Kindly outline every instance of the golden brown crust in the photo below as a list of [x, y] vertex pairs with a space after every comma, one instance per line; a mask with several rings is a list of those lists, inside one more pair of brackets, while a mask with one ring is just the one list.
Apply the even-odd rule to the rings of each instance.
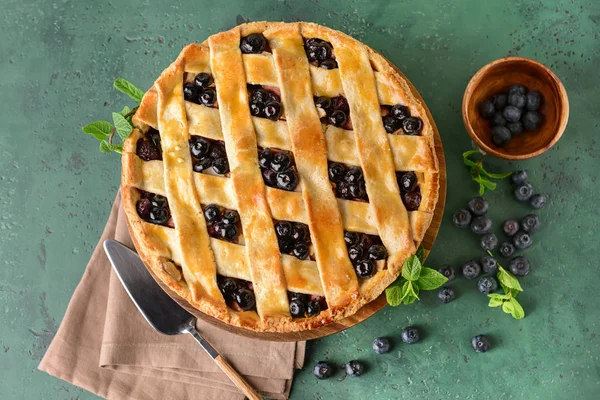
[[[404, 76], [383, 57], [368, 47], [343, 33], [312, 23], [284, 23], [256, 22], [241, 25], [198, 44], [189, 45], [146, 94], [134, 118], [137, 128], [124, 145], [122, 183], [123, 200], [129, 229], [138, 252], [146, 264], [162, 282], [197, 309], [228, 324], [259, 331], [288, 332], [312, 329], [350, 315], [375, 298], [397, 278], [404, 260], [413, 254], [431, 222], [439, 191], [438, 161], [435, 154], [432, 123], [425, 108]], [[377, 272], [372, 278], [358, 281], [345, 254], [343, 229], [380, 235], [391, 254], [386, 264], [378, 263]], [[293, 150], [301, 180], [299, 191], [287, 192], [264, 186], [255, 158], [257, 146]], [[230, 178], [191, 173], [190, 153], [184, 145], [192, 134], [225, 141], [232, 172]], [[217, 204], [240, 211], [245, 237], [250, 231], [257, 240], [250, 247], [224, 242], [208, 237], [199, 203]], [[336, 199], [327, 185], [327, 159], [361, 166], [365, 172], [370, 203]], [[301, 261], [291, 256], [279, 254], [273, 230], [272, 218], [308, 223], [316, 250], [316, 261]], [[238, 96], [246, 82], [280, 87], [287, 121], [270, 121], [249, 116], [246, 96]], [[214, 283], [217, 274], [254, 281], [262, 319], [256, 312], [236, 312], [226, 306]], [[375, 124], [379, 104], [406, 104], [413, 115], [423, 119], [424, 127], [420, 136], [387, 135], [380, 124]], [[311, 95], [335, 96], [344, 93], [349, 100], [355, 132], [320, 125]], [[216, 79], [219, 104], [228, 106], [212, 109], [182, 101], [181, 84], [199, 72], [210, 72]], [[174, 211], [175, 229], [147, 223], [137, 215], [136, 204], [140, 197], [139, 189], [167, 196]], [[308, 65], [303, 54], [302, 36], [322, 38], [332, 42], [340, 69], [328, 70]], [[287, 307], [286, 290], [326, 296], [330, 308], [311, 318], [291, 319]], [[407, 212], [401, 202], [394, 171], [416, 171], [423, 200], [418, 211]], [[136, 154], [136, 142], [150, 126], [160, 130], [164, 161], [143, 162]], [[262, 31], [269, 40], [273, 53], [241, 55], [236, 43], [240, 36]], [[367, 88], [355, 89], [350, 79], [359, 79], [369, 83]], [[262, 200], [254, 211], [249, 205], [258, 198]], [[224, 71], [224, 56], [233, 64]], [[369, 153], [371, 147], [378, 149], [376, 158]], [[246, 222], [256, 218], [263, 222], [253, 225]]]

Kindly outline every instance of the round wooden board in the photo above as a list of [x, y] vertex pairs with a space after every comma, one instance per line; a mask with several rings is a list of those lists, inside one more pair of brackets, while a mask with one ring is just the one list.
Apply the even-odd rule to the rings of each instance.
[[[378, 298], [365, 305], [361, 309], [351, 316], [316, 329], [306, 331], [285, 333], [267, 332], [258, 332], [229, 325], [199, 311], [169, 288], [153, 274], [152, 269], [148, 268], [157, 283], [179, 304], [185, 309], [200, 320], [210, 323], [229, 332], [252, 338], [269, 341], [301, 341], [320, 338], [337, 333], [353, 326], [369, 318], [388, 304], [384, 292]], [[446, 168], [443, 149], [438, 130], [428, 109], [419, 93], [409, 80], [398, 70], [396, 71], [406, 80], [416, 98], [424, 105], [428, 118], [433, 124], [435, 150], [439, 163], [439, 196], [431, 223], [425, 235], [422, 243], [424, 247], [426, 258], [436, 238], [441, 224], [446, 200]]]

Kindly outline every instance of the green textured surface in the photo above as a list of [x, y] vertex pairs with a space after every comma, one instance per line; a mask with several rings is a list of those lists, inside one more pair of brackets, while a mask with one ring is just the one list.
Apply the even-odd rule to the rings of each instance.
[[[113, 79], [122, 75], [146, 89], [187, 43], [197, 41], [245, 20], [308, 20], [342, 30], [365, 42], [394, 62], [414, 82], [430, 108], [442, 135], [448, 167], [448, 204], [442, 227], [428, 265], [437, 267], [446, 262], [455, 265], [482, 254], [474, 237], [451, 226], [451, 214], [476, 192], [459, 160], [461, 151], [471, 147], [459, 114], [463, 91], [472, 73], [489, 61], [512, 53], [534, 58], [551, 67], [567, 87], [571, 106], [571, 120], [561, 141], [546, 154], [535, 159], [513, 164], [490, 160], [490, 169], [529, 168], [535, 188], [550, 195], [550, 205], [540, 212], [546, 226], [534, 238], [536, 243], [527, 253], [533, 263], [532, 273], [521, 281], [526, 289], [521, 298], [528, 316], [517, 322], [497, 309], [487, 309], [485, 297], [476, 292], [473, 280], [454, 283], [460, 298], [443, 306], [432, 293], [424, 295], [420, 304], [384, 310], [361, 325], [334, 336], [309, 343], [305, 370], [297, 374], [292, 399], [380, 399], [453, 398], [600, 399], [600, 368], [598, 288], [599, 225], [597, 169], [600, 162], [598, 140], [600, 111], [597, 92], [600, 85], [600, 3], [594, 1], [503, 2], [499, 1], [281, 1], [227, 2], [185, 1], [177, 7], [165, 1], [89, 1], [32, 1], [0, 0], [0, 252], [0, 399], [91, 399], [96, 397], [36, 370], [36, 366], [52, 338], [104, 224], [119, 181], [120, 165], [117, 155], [100, 155], [95, 141], [81, 133], [80, 126], [89, 121], [109, 118], [111, 112], [128, 101], [111, 88]], [[344, 379], [341, 371], [328, 381], [317, 381], [310, 370], [314, 362], [323, 358], [339, 365], [355, 357], [369, 364], [364, 377]], [[512, 199], [508, 183], [504, 183], [489, 197], [495, 222], [524, 215], [528, 210]], [[410, 324], [421, 326], [426, 338], [420, 343], [409, 347], [398, 340], [400, 330]], [[478, 332], [492, 336], [494, 349], [485, 354], [474, 354], [468, 342]], [[392, 353], [378, 357], [370, 350], [372, 338], [383, 335], [395, 338]]]

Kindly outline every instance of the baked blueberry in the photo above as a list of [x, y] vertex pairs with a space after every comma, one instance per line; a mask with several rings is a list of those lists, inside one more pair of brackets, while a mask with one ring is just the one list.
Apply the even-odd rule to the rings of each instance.
[[333, 369], [330, 365], [330, 364], [324, 361], [318, 361], [314, 367], [313, 372], [315, 376], [319, 379], [326, 379], [330, 377], [332, 373]]
[[389, 114], [385, 115], [382, 119], [384, 127], [387, 133], [392, 133], [396, 131], [402, 127], [402, 121], [397, 119], [393, 116], [393, 115]]
[[345, 231], [344, 234], [344, 238], [345, 242], [348, 247], [358, 244], [360, 237], [359, 239], [359, 234], [356, 232], [349, 231]]
[[503, 113], [503, 117], [507, 120], [507, 123], [516, 122], [521, 118], [521, 109], [511, 105], [504, 107]]
[[268, 100], [268, 95], [266, 90], [260, 87], [256, 87], [251, 91], [250, 102], [251, 103], [256, 104], [262, 108], [265, 105]]
[[200, 72], [202, 73], [197, 74], [194, 80], [195, 85], [200, 88], [206, 88], [210, 86], [213, 82], [213, 79], [210, 74], [204, 72]]
[[524, 129], [522, 122], [518, 121], [517, 122], [513, 122], [507, 123], [506, 127], [507, 127], [513, 136], [521, 133], [525, 130]]
[[229, 299], [233, 299], [233, 296], [237, 290], [237, 285], [234, 279], [228, 278], [218, 279], [218, 286], [224, 298]]
[[277, 187], [277, 173], [271, 169], [263, 169], [262, 171], [262, 175], [266, 184], [271, 187]]
[[480, 245], [483, 249], [487, 251], [491, 251], [495, 249], [498, 245], [498, 241], [497, 236], [493, 233], [489, 233], [482, 235], [480, 241]]
[[464, 228], [468, 227], [471, 222], [472, 218], [472, 215], [470, 211], [466, 209], [462, 209], [455, 212], [455, 213], [453, 217], [453, 222], [456, 226], [460, 228]]
[[292, 233], [292, 225], [290, 222], [286, 221], [278, 221], [275, 225], [275, 229], [277, 237], [280, 238], [286, 239], [291, 237]]
[[502, 147], [508, 143], [512, 136], [510, 130], [505, 126], [496, 126], [492, 128], [492, 140], [495, 145], [499, 147]]
[[239, 221], [239, 215], [237, 211], [233, 210], [229, 210], [224, 213], [223, 212], [223, 216], [221, 220], [223, 224], [228, 225], [234, 225], [238, 223]]
[[320, 96], [315, 98], [315, 104], [317, 108], [321, 108], [322, 109], [327, 113], [330, 111], [332, 103], [330, 98], [325, 96]]
[[473, 337], [471, 341], [472, 348], [477, 352], [480, 353], [486, 352], [489, 350], [490, 344], [488, 338], [484, 335], [478, 335], [474, 337]]
[[281, 104], [277, 102], [270, 102], [265, 105], [264, 109], [264, 113], [265, 117], [269, 119], [274, 121], [278, 120], [281, 114], [282, 108], [281, 109]]
[[493, 104], [496, 110], [501, 110], [505, 107], [506, 107], [508, 100], [508, 95], [504, 93], [500, 93], [493, 96], [492, 99]]
[[483, 117], [487, 119], [491, 119], [494, 115], [496, 111], [494, 104], [491, 100], [486, 100], [480, 104], [480, 112]]
[[370, 247], [374, 244], [374, 242], [370, 235], [366, 234], [361, 234], [358, 241], [358, 245], [363, 249], [363, 253], [366, 253]]
[[209, 153], [211, 145], [209, 141], [204, 138], [197, 136], [193, 136], [190, 140], [190, 151], [192, 156], [199, 159], [205, 157]]
[[532, 111], [537, 111], [539, 108], [541, 104], [542, 100], [541, 95], [536, 91], [529, 91], [526, 96], [526, 106], [527, 110]]
[[168, 206], [168, 202], [166, 197], [156, 194], [150, 198], [150, 200], [151, 206], [156, 207], [167, 208]]
[[488, 216], [484, 215], [482, 216], [478, 216], [473, 219], [470, 225], [472, 232], [476, 234], [481, 235], [488, 233], [492, 226], [492, 220]]
[[136, 144], [136, 153], [141, 159], [145, 161], [158, 160], [162, 160], [161, 148], [153, 143], [153, 141], [146, 139], [139, 139]]
[[540, 209], [544, 207], [547, 201], [547, 199], [545, 195], [541, 194], [534, 194], [530, 199], [530, 205], [535, 209]]
[[233, 240], [237, 238], [238, 232], [237, 227], [234, 225], [228, 225], [220, 223], [219, 222], [220, 228], [220, 234], [223, 239], [228, 240]]
[[309, 239], [309, 231], [307, 225], [306, 225], [302, 223], [295, 223], [294, 225], [293, 223], [291, 237], [294, 241], [299, 242], [307, 242]]
[[507, 123], [506, 119], [504, 118], [502, 113], [501, 111], [497, 111], [492, 118], [491, 121], [492, 126], [505, 126]]
[[350, 360], [345, 366], [345, 371], [347, 375], [353, 377], [357, 377], [363, 374], [364, 370], [364, 366], [363, 365], [360, 361], [356, 360]]
[[469, 209], [474, 215], [479, 216], [483, 215], [487, 212], [489, 207], [489, 203], [482, 197], [475, 197], [468, 202], [468, 207]]
[[396, 104], [391, 108], [390, 113], [395, 119], [400, 120], [410, 117], [410, 113], [409, 108], [405, 106], [400, 104]]
[[508, 242], [504, 242], [499, 246], [499, 251], [502, 256], [507, 258], [512, 256], [514, 254], [515, 250], [515, 249], [512, 243]]
[[524, 114], [522, 119], [523, 125], [525, 130], [530, 131], [532, 131], [537, 130], [541, 122], [541, 116], [538, 112], [534, 111], [529, 111]]
[[276, 176], [276, 180], [277, 188], [288, 191], [293, 191], [297, 187], [298, 181], [297, 175], [294, 169], [286, 169], [288, 170], [278, 172]]
[[216, 95], [216, 91], [212, 88], [207, 88], [202, 91], [202, 92], [199, 97], [200, 103], [206, 106], [211, 106], [215, 104], [217, 98]]
[[374, 274], [375, 270], [373, 262], [370, 260], [362, 260], [357, 263], [355, 269], [357, 276], [364, 279], [369, 278]]
[[347, 123], [347, 114], [340, 110], [334, 110], [328, 117], [329, 123], [337, 127], [340, 127]]
[[498, 285], [497, 281], [494, 277], [488, 276], [479, 279], [478, 284], [478, 289], [481, 293], [488, 294], [494, 292], [498, 289]]
[[280, 252], [285, 254], [289, 254], [293, 250], [294, 246], [294, 242], [289, 238], [278, 238], [278, 244]]
[[454, 269], [450, 266], [446, 265], [438, 269], [438, 272], [444, 276], [448, 279], [448, 282], [452, 281], [455, 277], [455, 273]]
[[497, 261], [494, 257], [489, 255], [485, 255], [480, 259], [480, 263], [484, 273], [488, 274], [491, 273], [495, 273], [497, 270]]
[[346, 182], [341, 182], [337, 184], [336, 191], [338, 197], [340, 198], [349, 200], [353, 198], [353, 197], [350, 192], [349, 184]]
[[513, 243], [517, 248], [522, 250], [527, 248], [531, 246], [533, 242], [531, 238], [528, 233], [521, 231], [519, 231], [514, 235], [512, 239]]
[[363, 179], [363, 176], [362, 171], [360, 167], [351, 167], [346, 173], [345, 177], [345, 181], [348, 183], [356, 183]]
[[270, 163], [272, 159], [273, 154], [270, 149], [263, 149], [259, 154], [259, 164], [261, 168], [268, 168], [270, 167]]
[[247, 54], [253, 54], [262, 53], [266, 46], [266, 41], [265, 37], [261, 34], [257, 33], [253, 33], [249, 35], [242, 38], [240, 42], [240, 49], [242, 53]]
[[289, 292], [289, 295], [290, 301], [295, 300], [297, 300], [303, 303], [303, 304], [307, 304], [308, 300], [309, 300], [309, 296], [305, 294], [296, 292]]
[[360, 182], [348, 184], [348, 187], [350, 195], [351, 198], [356, 199], [365, 199], [367, 194], [366, 191], [365, 185], [363, 181], [358, 181]]
[[401, 338], [403, 342], [409, 344], [413, 344], [417, 343], [420, 339], [420, 333], [417, 327], [407, 327], [402, 330], [401, 334]]
[[348, 255], [352, 263], [355, 264], [360, 260], [362, 259], [363, 253], [362, 248], [357, 245], [353, 245], [355, 246], [351, 246], [348, 250]]
[[414, 211], [418, 210], [422, 199], [420, 192], [417, 187], [417, 190], [414, 190], [410, 192], [404, 193], [402, 193], [402, 199], [407, 211]]
[[165, 224], [170, 218], [170, 213], [168, 209], [164, 207], [151, 207], [149, 214], [149, 220], [154, 223], [157, 224]]
[[333, 59], [326, 59], [326, 60], [319, 62], [318, 66], [322, 68], [330, 70], [330, 69], [334, 69], [338, 67], [337, 61]]
[[193, 102], [197, 102], [198, 101], [199, 89], [194, 83], [190, 82], [183, 84], [183, 89], [184, 99], [187, 101]]
[[306, 310], [305, 304], [297, 300], [292, 300], [289, 304], [290, 314], [295, 318], [301, 318], [305, 316]]
[[525, 216], [524, 216], [521, 221], [521, 227], [525, 232], [530, 233], [534, 233], [538, 231], [541, 227], [541, 222], [539, 216], [538, 216], [534, 214], [529, 214]]
[[417, 135], [421, 132], [423, 125], [423, 123], [421, 119], [417, 117], [408, 117], [402, 120], [402, 127], [405, 134], [412, 135]]
[[151, 207], [152, 207], [150, 199], [146, 198], [141, 198], [136, 204], [136, 208], [139, 216], [144, 219], [148, 219]]
[[282, 152], [278, 152], [273, 155], [270, 165], [270, 167], [273, 171], [277, 172], [280, 172], [286, 170], [290, 167], [291, 163], [291, 161], [289, 157], [286, 153]]
[[346, 98], [342, 96], [336, 96], [331, 99], [332, 103], [332, 107], [334, 110], [338, 110], [342, 111], [347, 115], [350, 113], [349, 106], [348, 102]]
[[301, 260], [303, 260], [307, 258], [309, 254], [309, 249], [306, 243], [296, 243], [292, 251], [292, 255]]
[[372, 344], [372, 347], [376, 354], [383, 354], [389, 352], [389, 351], [391, 347], [390, 342], [387, 338], [383, 337], [379, 337], [374, 340]]
[[333, 182], [337, 183], [343, 180], [346, 173], [346, 169], [344, 165], [337, 163], [333, 162], [329, 164], [328, 169], [329, 179]]
[[520, 109], [524, 108], [524, 107], [526, 103], [526, 99], [525, 95], [518, 93], [509, 93], [508, 98], [508, 104], [512, 106], [516, 107]]
[[312, 300], [308, 302], [307, 308], [307, 312], [308, 316], [313, 317], [318, 315], [321, 311], [321, 306], [319, 301], [315, 300]]
[[462, 269], [462, 273], [465, 278], [470, 279], [474, 279], [478, 277], [480, 275], [481, 271], [481, 267], [478, 261], [474, 260], [470, 260], [463, 264]]
[[415, 173], [411, 171], [409, 171], [401, 174], [399, 180], [398, 180], [401, 191], [405, 192], [409, 192], [413, 190], [415, 187], [417, 183], [417, 178]]
[[229, 172], [229, 166], [227, 158], [217, 158], [213, 160], [212, 165], [213, 170], [215, 173], [223, 175]]
[[205, 207], [204, 212], [205, 219], [209, 222], [216, 222], [220, 220], [221, 218], [221, 212], [218, 206], [214, 204], [210, 204]]
[[330, 58], [332, 54], [331, 52], [332, 48], [330, 44], [324, 41], [317, 42], [315, 41], [309, 46], [307, 54], [310, 61], [315, 61], [322, 62]]
[[245, 288], [241, 288], [235, 293], [234, 298], [242, 310], [247, 311], [252, 310], [255, 306], [255, 297], [253, 292]]
[[438, 297], [442, 303], [448, 303], [455, 299], [455, 293], [453, 289], [449, 287], [443, 287], [439, 289], [438, 294], [437, 292]]
[[375, 244], [368, 248], [368, 255], [371, 260], [381, 260], [386, 258], [387, 257], [387, 253], [386, 248], [382, 245]]
[[528, 179], [528, 175], [527, 170], [519, 170], [521, 171], [516, 171], [511, 174], [511, 179], [514, 184], [518, 184], [525, 183]]
[[517, 200], [522, 201], [526, 201], [530, 199], [533, 194], [533, 190], [532, 186], [528, 183], [524, 182], [517, 185], [516, 186], [514, 190], [514, 195]]
[[530, 263], [525, 257], [521, 256], [517, 256], [512, 259], [509, 264], [509, 268], [512, 274], [518, 276], [523, 276], [527, 275], [530, 271]]

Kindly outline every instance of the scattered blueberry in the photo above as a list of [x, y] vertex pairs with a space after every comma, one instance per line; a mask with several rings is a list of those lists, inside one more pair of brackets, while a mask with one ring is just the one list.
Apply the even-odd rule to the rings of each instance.
[[389, 352], [390, 348], [391, 348], [390, 343], [390, 342], [387, 338], [383, 337], [379, 337], [374, 340], [372, 346], [373, 350], [378, 354], [383, 354]]
[[497, 281], [494, 277], [488, 276], [484, 277], [482, 277], [478, 282], [478, 289], [481, 293], [488, 294], [494, 292], [498, 289], [498, 285]]
[[472, 216], [469, 210], [465, 209], [461, 209], [456, 212], [453, 217], [453, 222], [456, 226], [460, 228], [464, 228], [468, 227], [471, 222]]
[[503, 227], [503, 231], [506, 235], [510, 237], [517, 233], [519, 229], [519, 224], [514, 220], [509, 219], [504, 222]]
[[483, 235], [480, 240], [480, 244], [482, 248], [483, 249], [487, 251], [491, 251], [495, 249], [498, 245], [498, 241], [497, 236], [493, 233], [488, 233], [484, 235]]
[[529, 214], [525, 216], [524, 216], [522, 220], [521, 221], [521, 227], [525, 232], [530, 233], [534, 233], [538, 231], [541, 227], [541, 222], [539, 216], [538, 216], [534, 214]]
[[541, 97], [538, 91], [530, 91], [527, 93], [526, 100], [526, 106], [527, 110], [532, 111], [537, 111], [539, 108], [541, 104]]
[[527, 170], [519, 170], [521, 171], [516, 171], [511, 174], [511, 178], [513, 183], [515, 184], [519, 184], [527, 182], [528, 178], [528, 175]]
[[438, 293], [438, 297], [442, 303], [448, 303], [455, 299], [455, 293], [453, 289], [449, 287], [443, 287], [439, 289]]
[[485, 335], [478, 335], [474, 337], [473, 336], [471, 343], [472, 347], [476, 352], [480, 353], [487, 352], [489, 349], [490, 345], [489, 341]]
[[489, 255], [485, 255], [480, 259], [480, 263], [482, 267], [484, 273], [488, 274], [491, 273], [495, 273], [497, 270], [497, 261], [494, 257]]
[[529, 111], [524, 114], [522, 119], [523, 125], [525, 130], [529, 131], [533, 131], [537, 129], [538, 129], [539, 126], [541, 121], [541, 116], [538, 112], [534, 111]]
[[463, 264], [462, 269], [462, 273], [465, 278], [470, 279], [474, 279], [478, 277], [480, 275], [481, 271], [481, 267], [479, 263], [475, 260], [470, 260]]
[[525, 257], [521, 256], [517, 256], [512, 259], [509, 264], [509, 268], [512, 273], [517, 276], [524, 276], [528, 274], [530, 270], [530, 263]]
[[530, 199], [533, 194], [533, 187], [528, 183], [526, 182], [518, 184], [515, 188], [514, 193], [516, 199], [520, 201], [526, 201]]
[[482, 235], [489, 232], [492, 227], [492, 220], [488, 216], [484, 215], [482, 216], [475, 217], [472, 221], [470, 225], [472, 232], [476, 234]]
[[448, 282], [452, 281], [455, 277], [455, 273], [454, 269], [450, 266], [446, 265], [437, 270], [437, 271], [448, 279]]
[[530, 199], [530, 205], [535, 209], [540, 209], [544, 207], [547, 201], [547, 197], [545, 195], [541, 194], [534, 194]]
[[469, 209], [474, 215], [479, 216], [483, 215], [487, 212], [489, 207], [489, 203], [482, 197], [475, 197], [468, 202], [468, 207]]
[[499, 251], [502, 256], [507, 258], [512, 256], [514, 254], [515, 250], [515, 249], [512, 243], [508, 242], [504, 242], [499, 246]]
[[480, 111], [483, 117], [487, 119], [489, 119], [493, 117], [496, 111], [495, 108], [494, 104], [491, 100], [487, 100], [480, 104]]
[[364, 370], [364, 366], [363, 365], [360, 361], [356, 360], [350, 360], [345, 366], [345, 371], [347, 375], [353, 377], [357, 377], [363, 374]]
[[402, 330], [401, 334], [401, 338], [403, 342], [409, 344], [413, 344], [417, 343], [420, 339], [420, 334], [418, 328], [414, 327], [407, 327]]
[[512, 239], [513, 243], [517, 248], [522, 250], [527, 248], [531, 246], [532, 244], [532, 240], [528, 233], [520, 231], [514, 235]]
[[330, 365], [330, 364], [324, 361], [318, 361], [314, 367], [313, 372], [315, 376], [319, 379], [326, 379], [330, 377], [332, 373], [333, 368]]
[[503, 126], [495, 126], [492, 130], [492, 140], [496, 146], [501, 147], [507, 144], [511, 138], [511, 133], [510, 131], [507, 127]]
[[508, 105], [510, 106], [505, 107], [503, 111], [503, 117], [510, 123], [518, 122], [521, 117], [521, 109], [518, 108], [512, 105]]

